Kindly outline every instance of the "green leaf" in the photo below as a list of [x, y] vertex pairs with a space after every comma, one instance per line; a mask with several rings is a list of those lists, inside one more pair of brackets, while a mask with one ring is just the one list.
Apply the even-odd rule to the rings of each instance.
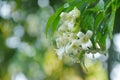
[[111, 38], [112, 38], [112, 34], [114, 25], [115, 16], [115, 12], [112, 12], [108, 20], [107, 24], [108, 30], [110, 37]]
[[56, 18], [53, 25], [52, 26], [52, 30], [51, 35], [53, 35], [58, 26], [58, 24], [60, 19], [59, 15], [58, 18]]
[[118, 0], [117, 1], [117, 6], [116, 4], [117, 8], [117, 10], [120, 6], [120, 1]]
[[87, 29], [92, 29], [93, 30], [94, 23], [94, 19], [93, 15], [88, 13], [88, 14], [83, 17], [83, 20], [81, 20], [81, 28], [82, 26], [81, 30], [82, 29], [85, 31], [89, 30]]
[[100, 12], [97, 16], [95, 22], [94, 27], [95, 25], [95, 30], [98, 29], [98, 28], [100, 24], [104, 18], [105, 16], [105, 12]]
[[116, 10], [116, 6], [113, 2], [111, 9], [112, 9], [112, 11], [109, 18], [107, 22], [107, 26], [110, 38], [112, 38], [113, 29], [114, 25], [115, 17]]
[[106, 42], [107, 32], [103, 33], [102, 31], [98, 31], [98, 33], [96, 33], [96, 38], [95, 42], [97, 42], [100, 46], [100, 48], [103, 52], [106, 48]]
[[101, 33], [102, 32], [98, 31], [95, 36], [96, 38], [96, 40], [94, 41], [99, 42], [101, 37]]
[[73, 0], [67, 0], [68, 3], [75, 1]]
[[74, 29], [73, 27], [72, 32], [74, 32], [75, 33], [80, 31], [80, 24], [78, 23], [76, 23]]
[[46, 27], [46, 36], [48, 34], [49, 30], [49, 29], [51, 26], [53, 22], [54, 14], [51, 16], [50, 17], [47, 22]]
[[75, 7], [79, 7], [77, 8], [82, 9], [84, 4], [85, 4], [85, 1], [81, 0], [74, 0], [74, 1], [69, 3], [69, 8], [66, 9], [66, 11], [70, 11]]
[[98, 43], [99, 43], [100, 46], [102, 51], [105, 51], [106, 49], [106, 40], [107, 34], [102, 35], [104, 34], [102, 34], [100, 39]]
[[113, 2], [113, 0], [109, 1], [110, 0], [107, 0], [105, 4], [105, 11], [107, 11], [107, 10], [111, 5]]
[[99, 0], [99, 1], [96, 5], [96, 6], [88, 10], [96, 12], [99, 11], [104, 10], [104, 1], [103, 0]]
[[[46, 36], [52, 27], [52, 32], [53, 34], [57, 26], [60, 19], [59, 18], [60, 13], [64, 10], [66, 9], [63, 7], [59, 7], [61, 8], [57, 9], [57, 11], [49, 18], [47, 23], [46, 26]], [[51, 34], [50, 32], [49, 34]]]
[[90, 4], [96, 1], [97, 0], [86, 0], [87, 3]]

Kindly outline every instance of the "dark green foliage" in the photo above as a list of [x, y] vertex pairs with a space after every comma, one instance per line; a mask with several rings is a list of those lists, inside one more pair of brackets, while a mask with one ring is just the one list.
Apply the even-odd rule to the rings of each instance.
[[99, 1], [94, 7], [89, 9], [91, 11], [98, 12], [99, 11], [103, 11], [104, 9], [104, 1], [103, 0], [99, 0]]
[[98, 29], [101, 23], [105, 16], [105, 12], [101, 12], [96, 16], [95, 20], [96, 18], [94, 26], [96, 30], [97, 29]]
[[88, 29], [93, 30], [94, 28], [93, 29], [94, 25], [94, 16], [91, 14], [86, 14], [86, 17], [85, 15], [83, 20], [81, 20], [81, 24], [82, 30], [86, 32]]

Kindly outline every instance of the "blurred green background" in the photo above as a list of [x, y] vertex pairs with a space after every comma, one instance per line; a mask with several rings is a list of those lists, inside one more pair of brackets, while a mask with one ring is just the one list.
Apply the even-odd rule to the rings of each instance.
[[107, 68], [107, 64], [106, 59], [107, 61], [108, 56], [104, 56], [99, 54], [95, 55], [95, 56], [94, 60], [90, 55], [87, 56], [89, 57], [85, 59], [85, 68], [84, 65], [80, 65], [79, 63], [72, 63], [71, 59], [70, 58], [66, 56], [63, 60], [58, 60], [57, 56], [56, 55], [49, 39], [46, 39], [45, 32], [45, 26], [48, 19], [55, 11], [58, 7], [62, 6], [63, 4], [67, 2], [67, 0], [4, 0], [0, 0], [0, 80], [108, 80], [108, 74], [109, 72]]

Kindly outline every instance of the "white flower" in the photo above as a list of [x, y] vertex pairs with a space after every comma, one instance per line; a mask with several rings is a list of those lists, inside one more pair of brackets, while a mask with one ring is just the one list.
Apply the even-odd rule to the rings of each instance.
[[78, 37], [81, 42], [81, 46], [83, 50], [87, 50], [92, 47], [92, 43], [90, 39], [93, 33], [93, 32], [89, 30], [85, 33], [87, 34], [81, 33], [83, 32], [78, 32], [77, 37], [78, 35]]
[[66, 12], [62, 12], [60, 15], [61, 19], [61, 21], [65, 22], [63, 21], [67, 20], [67, 16], [68, 16]]
[[77, 39], [77, 38], [76, 34], [71, 32], [66, 32], [68, 33], [63, 34], [65, 37], [65, 34], [68, 39], [70, 43], [71, 42], [76, 39]]
[[75, 19], [79, 17], [80, 16], [80, 12], [75, 6], [74, 9], [68, 13], [68, 15], [73, 17]]
[[66, 37], [60, 37], [56, 39], [56, 42], [57, 48], [60, 48], [66, 45], [68, 41], [68, 38]]
[[75, 6], [74, 9], [68, 13], [64, 12], [61, 13], [60, 16], [64, 22], [64, 20], [65, 20], [72, 19], [70, 18], [74, 19], [78, 18], [80, 16], [80, 12]]
[[64, 26], [61, 27], [66, 27], [67, 25], [67, 29], [70, 30], [74, 27], [75, 23], [75, 19], [72, 17], [74, 16], [72, 16], [68, 13], [62, 12], [60, 16], [61, 18], [61, 20]]
[[58, 29], [58, 31], [60, 31], [64, 32], [69, 30], [67, 25], [66, 24], [62, 24]]
[[80, 45], [81, 44], [79, 40], [76, 40], [72, 41], [72, 43], [67, 45], [65, 49], [67, 54], [73, 53], [74, 54], [78, 54], [80, 50], [79, 44]]
[[57, 53], [59, 59], [62, 59], [62, 55], [63, 56], [65, 52], [64, 47], [60, 47], [62, 48], [56, 49], [56, 53]]
[[[76, 19], [80, 16], [80, 11], [75, 7], [72, 11], [69, 12], [69, 13], [63, 12], [60, 14], [61, 20], [64, 25], [64, 26], [61, 26], [64, 27], [65, 26], [66, 27], [67, 26], [68, 28], [67, 29], [70, 31], [71, 31], [74, 26], [76, 22]], [[64, 28], [61, 29], [64, 30]], [[66, 29], [66, 28], [65, 29]]]
[[71, 31], [73, 28], [75, 24], [75, 21], [72, 19], [68, 20], [70, 21], [65, 21], [64, 24], [66, 24], [68, 26], [68, 30]]

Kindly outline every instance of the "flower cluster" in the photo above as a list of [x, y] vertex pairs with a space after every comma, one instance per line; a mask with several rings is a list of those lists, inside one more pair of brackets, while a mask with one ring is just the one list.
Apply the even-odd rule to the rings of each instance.
[[[93, 46], [91, 41], [90, 39], [93, 33], [91, 30], [89, 30], [85, 33], [81, 32], [79, 27], [81, 26], [77, 25], [80, 23], [76, 22], [78, 21], [76, 20], [80, 18], [80, 11], [75, 7], [73, 10], [67, 13], [66, 12], [62, 12], [60, 15], [61, 20], [61, 24], [56, 33], [56, 45], [57, 47], [56, 52], [59, 58], [62, 59], [62, 56], [67, 54], [71, 54], [76, 55], [80, 53], [81, 51], [85, 51], [90, 49]], [[78, 30], [75, 32], [72, 30], [74, 29], [76, 28]]]

